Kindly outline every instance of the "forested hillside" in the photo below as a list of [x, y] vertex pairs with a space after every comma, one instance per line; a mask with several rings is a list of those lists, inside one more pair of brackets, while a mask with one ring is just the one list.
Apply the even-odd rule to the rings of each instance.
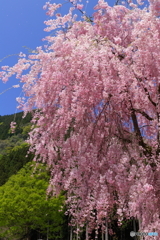
[[[7, 181], [10, 176], [14, 174], [19, 170], [28, 162], [32, 160], [33, 156], [33, 155], [29, 154], [27, 158], [25, 157], [29, 148], [29, 144], [25, 143], [25, 139], [26, 139], [31, 126], [30, 122], [31, 118], [31, 114], [27, 114], [26, 118], [22, 118], [24, 112], [16, 113], [16, 117], [13, 113], [12, 115], [0, 116], [0, 185], [2, 185]], [[12, 119], [16, 119], [17, 126], [14, 134], [11, 133], [10, 128], [10, 123], [14, 120]]]
[[24, 126], [25, 126], [30, 123], [31, 117], [32, 119], [31, 113], [28, 113], [25, 118], [21, 118], [23, 117], [23, 112], [18, 113], [9, 115], [1, 116], [0, 114], [0, 139], [3, 140], [4, 140], [14, 135], [9, 131], [10, 129], [10, 123], [14, 120], [16, 121], [17, 125], [15, 134], [18, 135], [18, 134], [22, 134], [23, 132]]

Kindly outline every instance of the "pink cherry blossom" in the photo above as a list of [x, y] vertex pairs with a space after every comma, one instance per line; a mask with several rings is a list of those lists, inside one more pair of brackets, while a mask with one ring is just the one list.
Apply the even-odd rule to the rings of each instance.
[[19, 88], [20, 86], [18, 83], [17, 85], [13, 85], [13, 88]]
[[77, 4], [77, 7], [76, 5], [77, 9], [82, 10], [83, 8], [83, 4]]
[[12, 121], [10, 125], [11, 133], [14, 133], [15, 131], [16, 126], [16, 122], [14, 122]]

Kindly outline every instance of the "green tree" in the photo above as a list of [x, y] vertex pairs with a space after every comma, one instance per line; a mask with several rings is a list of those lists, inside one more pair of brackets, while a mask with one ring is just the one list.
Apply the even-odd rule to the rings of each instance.
[[5, 154], [2, 154], [0, 157], [0, 186], [7, 182], [7, 181], [12, 175], [17, 173], [27, 162], [32, 161], [33, 157], [33, 154], [29, 153], [27, 157], [26, 156], [29, 149], [29, 145], [27, 143], [23, 142], [21, 145], [12, 147], [5, 148]]
[[63, 227], [65, 223], [64, 216], [64, 197], [62, 194], [57, 197], [51, 198], [46, 196], [46, 192], [48, 184], [49, 179], [49, 175], [46, 168], [43, 164], [39, 164], [36, 167], [34, 162], [26, 164], [17, 174], [12, 176], [4, 185], [0, 187], [0, 226], [1, 230], [0, 233], [0, 237], [7, 237], [7, 239], [20, 238], [22, 239], [26, 237], [31, 240], [31, 231], [36, 230], [43, 234], [48, 235], [48, 239], [52, 239], [51, 236], [55, 238], [53, 239], [63, 238]]

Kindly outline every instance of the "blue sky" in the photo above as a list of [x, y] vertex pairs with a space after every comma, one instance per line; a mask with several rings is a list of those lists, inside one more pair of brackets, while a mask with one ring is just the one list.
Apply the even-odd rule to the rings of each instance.
[[[22, 46], [25, 46], [31, 49], [33, 49], [46, 43], [41, 40], [49, 34], [43, 30], [45, 27], [44, 21], [50, 18], [46, 14], [46, 13], [43, 9], [46, 0], [6, 0], [0, 2], [0, 30], [1, 34], [0, 41], [0, 66], [7, 65], [12, 66], [16, 63], [18, 58], [18, 54], [21, 52], [27, 53], [27, 50]], [[0, 94], [0, 114], [1, 116], [18, 112], [17, 106], [16, 97], [23, 96], [23, 93], [21, 88], [11, 88], [12, 86], [19, 83], [18, 79], [13, 77], [5, 84], [0, 81], [0, 93], [4, 92], [3, 94]], [[93, 11], [93, 7], [99, 0], [90, 0], [88, 5], [86, 7], [86, 11], [88, 15], [92, 15]], [[64, 3], [62, 13], [67, 10], [70, 5], [66, 4], [67, 0], [53, 0], [52, 2], [60, 3]], [[113, 6], [116, 0], [109, 0], [108, 3], [109, 5]], [[5, 92], [9, 87], [11, 89]], [[85, 4], [85, 0], [81, 1]]]

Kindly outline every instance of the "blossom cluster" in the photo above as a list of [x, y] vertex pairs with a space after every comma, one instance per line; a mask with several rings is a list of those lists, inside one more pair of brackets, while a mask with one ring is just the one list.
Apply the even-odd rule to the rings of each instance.
[[16, 122], [12, 121], [10, 124], [11, 133], [14, 133], [16, 128]]

